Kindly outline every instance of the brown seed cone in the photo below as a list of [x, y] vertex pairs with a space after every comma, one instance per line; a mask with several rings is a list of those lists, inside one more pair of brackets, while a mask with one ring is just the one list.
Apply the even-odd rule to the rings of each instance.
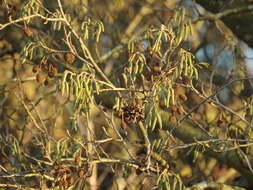
[[46, 60], [43, 58], [40, 63], [41, 67], [46, 71], [49, 71], [49, 65], [47, 61], [48, 60]]
[[172, 124], [176, 124], [177, 123], [177, 119], [175, 115], [171, 115], [169, 118], [169, 123]]
[[34, 72], [32, 73], [37, 73], [40, 69], [40, 65], [36, 64], [35, 66], [34, 64], [32, 71]]
[[63, 180], [62, 183], [62, 185], [60, 185], [66, 189], [67, 187], [68, 189], [69, 184], [70, 185], [67, 180]]
[[44, 81], [44, 85], [47, 86], [49, 85], [49, 78], [46, 78]]
[[187, 96], [183, 94], [180, 94], [179, 97], [182, 101], [186, 101], [187, 100]]
[[53, 66], [55, 65], [50, 65], [50, 66], [49, 70], [48, 75], [50, 78], [55, 77], [58, 72], [57, 67]]
[[75, 56], [73, 54], [69, 53], [65, 53], [64, 55], [64, 59], [67, 63], [72, 64], [73, 64], [73, 63], [75, 60]]
[[53, 184], [51, 180], [47, 180], [46, 183], [46, 187], [48, 188], [52, 188]]
[[53, 167], [54, 170], [59, 170], [61, 166], [60, 165], [58, 162], [54, 162]]
[[172, 105], [171, 108], [171, 112], [173, 113], [177, 112], [177, 106], [176, 105]]
[[221, 127], [224, 123], [225, 122], [221, 119], [220, 118], [217, 122], [218, 127]]
[[66, 180], [70, 186], [71, 185], [74, 183], [74, 178], [71, 176], [69, 176]]
[[81, 158], [77, 156], [76, 158], [75, 156], [75, 161], [77, 164], [81, 162]]
[[139, 175], [143, 173], [141, 169], [139, 168], [137, 168], [136, 171], [136, 175]]
[[31, 37], [33, 34], [33, 32], [30, 28], [26, 27], [25, 26], [24, 30], [23, 30], [27, 37]]
[[83, 168], [79, 168], [78, 175], [80, 178], [84, 177], [85, 173], [85, 170]]
[[36, 74], [36, 80], [38, 83], [42, 83], [45, 79], [45, 76], [43, 76], [43, 73], [39, 72], [41, 73]]
[[184, 110], [182, 106], [180, 105], [177, 109], [177, 111], [179, 115], [183, 115], [184, 114]]

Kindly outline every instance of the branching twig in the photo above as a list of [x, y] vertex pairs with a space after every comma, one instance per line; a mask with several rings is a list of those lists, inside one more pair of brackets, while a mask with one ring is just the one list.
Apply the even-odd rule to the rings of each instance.
[[[202, 100], [200, 103], [195, 106], [185, 115], [183, 116], [185, 117], [180, 118], [176, 125], [171, 129], [170, 133], [172, 133], [175, 129], [177, 127], [187, 118], [194, 112], [202, 105], [206, 102], [210, 100], [214, 97], [220, 92], [233, 83], [239, 81], [252, 79], [253, 77], [249, 77], [245, 78], [240, 78], [232, 80], [223, 86], [219, 88], [216, 92]], [[234, 114], [237, 116], [248, 124], [251, 129], [253, 129], [253, 126], [250, 125], [249, 122], [248, 122], [243, 118], [239, 115], [238, 114]], [[232, 111], [230, 110], [226, 109], [229, 111]], [[233, 112], [232, 112], [233, 114], [235, 113]]]

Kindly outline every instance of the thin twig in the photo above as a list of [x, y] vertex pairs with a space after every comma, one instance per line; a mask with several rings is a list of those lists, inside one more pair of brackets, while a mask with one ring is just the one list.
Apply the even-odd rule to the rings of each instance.
[[142, 122], [140, 121], [138, 124], [138, 125], [140, 128], [144, 137], [145, 142], [147, 151], [147, 169], [148, 171], [151, 165], [151, 157], [150, 159], [151, 151], [151, 144], [148, 137], [147, 128], [146, 130]]
[[[180, 118], [177, 123], [170, 131], [171, 134], [180, 124], [194, 112], [202, 105], [209, 100], [210, 100], [214, 97], [220, 92], [233, 83], [239, 81], [253, 79], [253, 77], [248, 77], [246, 78], [240, 78], [232, 80], [223, 86], [221, 87], [214, 93], [204, 99], [198, 104], [191, 109], [186, 115], [183, 116], [185, 117]], [[248, 122], [239, 115], [237, 113], [236, 116], [237, 116], [248, 124], [251, 129], [253, 129], [253, 125], [252, 127], [249, 122]], [[230, 110], [226, 109], [229, 111], [232, 111]]]

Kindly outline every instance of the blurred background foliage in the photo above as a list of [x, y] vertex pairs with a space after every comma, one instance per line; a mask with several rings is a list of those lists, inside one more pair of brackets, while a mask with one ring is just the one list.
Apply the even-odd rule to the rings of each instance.
[[251, 189], [253, 185], [252, 113], [252, 61], [253, 57], [252, 48], [252, 1], [232, 1], [150, 0], [74, 0], [70, 1], [30, 0], [0, 0], [0, 168], [0, 189], [116, 189], [120, 190], [151, 189]]

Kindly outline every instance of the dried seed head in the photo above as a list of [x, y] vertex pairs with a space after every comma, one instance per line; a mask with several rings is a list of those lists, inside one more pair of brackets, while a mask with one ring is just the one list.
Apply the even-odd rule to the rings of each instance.
[[182, 106], [180, 106], [177, 108], [177, 112], [179, 115], [183, 115], [184, 114], [184, 110]]
[[177, 106], [176, 105], [172, 105], [171, 108], [171, 112], [173, 113], [177, 112]]
[[37, 73], [40, 69], [40, 65], [36, 64], [35, 66], [34, 64], [32, 71], [34, 72], [32, 73]]
[[36, 74], [36, 80], [38, 83], [42, 83], [44, 81], [45, 77], [44, 78], [43, 73], [39, 72], [41, 73]]
[[141, 169], [138, 167], [136, 170], [136, 175], [139, 175], [143, 173]]
[[176, 124], [177, 123], [177, 119], [175, 115], [171, 115], [169, 118], [169, 122], [172, 124]]
[[66, 168], [64, 172], [66, 175], [69, 175], [71, 172], [70, 168]]
[[124, 106], [120, 111], [120, 113], [125, 122], [129, 124], [130, 123], [137, 123], [142, 120], [143, 120], [145, 116], [144, 117], [143, 104], [138, 100], [134, 100], [133, 102], [129, 104]]
[[55, 186], [60, 186], [61, 185], [61, 181], [59, 180], [55, 182]]
[[62, 187], [66, 188], [64, 189], [68, 188], [69, 184], [67, 180], [62, 180], [63, 182], [62, 183]]
[[224, 124], [224, 121], [220, 119], [217, 121], [217, 126], [220, 127]]
[[47, 180], [46, 183], [47, 188], [52, 188], [53, 184], [51, 180]]
[[179, 95], [180, 93], [180, 88], [177, 86], [176, 86], [173, 88], [174, 90], [175, 95]]
[[44, 81], [44, 85], [47, 86], [49, 85], [49, 78], [46, 78]]
[[73, 54], [69, 53], [65, 53], [64, 55], [64, 59], [67, 63], [72, 64], [73, 64], [73, 63], [75, 60], [75, 56]]
[[186, 76], [183, 76], [182, 79], [183, 84], [188, 84], [190, 82], [190, 78]]
[[81, 162], [81, 158], [79, 157], [75, 157], [75, 163], [77, 163], [77, 164]]
[[161, 107], [165, 107], [166, 105], [164, 100], [159, 100], [159, 106]]
[[70, 166], [70, 168], [69, 168], [72, 173], [75, 173], [77, 171], [77, 167], [75, 166]]
[[31, 37], [33, 34], [33, 32], [30, 28], [26, 27], [25, 26], [24, 30], [23, 30], [27, 37]]
[[49, 71], [49, 65], [46, 60], [47, 59], [43, 58], [42, 59], [40, 63], [41, 67], [46, 71]]
[[186, 101], [187, 100], [187, 96], [183, 94], [179, 94], [179, 97], [182, 101]]
[[60, 169], [60, 164], [58, 162], [54, 162], [53, 167], [53, 169], [57, 171], [58, 170]]
[[58, 72], [57, 67], [51, 64], [49, 68], [48, 76], [51, 77], [49, 78], [55, 77]]
[[83, 178], [85, 174], [85, 172], [84, 168], [79, 168], [78, 172], [78, 176], [81, 178]]
[[71, 185], [74, 183], [74, 178], [71, 176], [69, 176], [66, 180], [70, 186]]

